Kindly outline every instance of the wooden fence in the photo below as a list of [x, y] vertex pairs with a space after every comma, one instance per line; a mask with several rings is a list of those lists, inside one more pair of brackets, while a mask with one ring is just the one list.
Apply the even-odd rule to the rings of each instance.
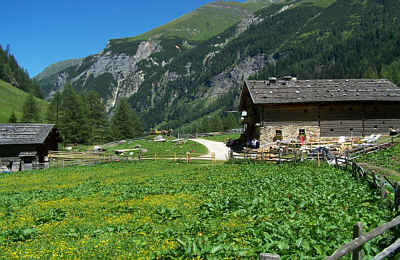
[[86, 152], [50, 152], [49, 160], [49, 164], [35, 164], [33, 168], [35, 169], [56, 168], [62, 168], [76, 166], [87, 166], [105, 163], [116, 162], [127, 162], [138, 161], [155, 160], [153, 161], [162, 160], [167, 160], [177, 162], [183, 162], [190, 163], [194, 161], [202, 162], [207, 163], [216, 164], [216, 159], [215, 152], [207, 155], [196, 153], [192, 153], [188, 152], [183, 154], [172, 153], [171, 155], [166, 155], [164, 154], [160, 156], [158, 153], [150, 154], [144, 154], [140, 151], [133, 156], [122, 156], [112, 155], [104, 153]]
[[294, 149], [285, 147], [268, 150], [264, 150], [258, 151], [249, 149], [245, 149], [242, 153], [230, 153], [230, 159], [245, 160], [250, 160], [281, 163], [288, 162], [296, 162], [304, 159], [304, 154], [298, 149]]

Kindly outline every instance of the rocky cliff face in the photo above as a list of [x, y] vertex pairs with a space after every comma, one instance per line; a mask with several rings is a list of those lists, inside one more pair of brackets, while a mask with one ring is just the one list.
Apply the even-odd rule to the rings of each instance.
[[[218, 10], [229, 8], [231, 13], [242, 19], [231, 29], [233, 33], [226, 36], [217, 36], [218, 43], [199, 42], [182, 39], [164, 39], [160, 37], [156, 37], [145, 40], [138, 40], [122, 44], [118, 41], [109, 41], [105, 49], [98, 54], [90, 56], [84, 59], [77, 60], [68, 67], [39, 79], [49, 98], [57, 91], [62, 91], [64, 84], [71, 83], [79, 91], [92, 89], [99, 92], [106, 101], [107, 107], [110, 111], [115, 106], [121, 97], [130, 97], [138, 92], [140, 88], [147, 88], [141, 92], [147, 92], [147, 97], [141, 97], [143, 105], [135, 107], [139, 110], [148, 110], [156, 102], [160, 102], [161, 96], [165, 94], [167, 95], [162, 102], [167, 102], [171, 106], [176, 98], [183, 96], [176, 91], [169, 89], [168, 85], [176, 81], [180, 81], [195, 77], [200, 71], [192, 70], [192, 62], [186, 62], [184, 71], [176, 71], [177, 64], [170, 65], [180, 56], [190, 56], [190, 54], [185, 54], [199, 47], [210, 49], [200, 55], [204, 66], [208, 66], [208, 64], [220, 51], [227, 44], [249, 28], [252, 24], [258, 24], [262, 19], [255, 16], [252, 11], [234, 6], [213, 3], [201, 8]], [[233, 88], [239, 88], [241, 80], [262, 68], [264, 63], [264, 55], [249, 57], [234, 66], [222, 72], [212, 76], [209, 80], [209, 88], [201, 93], [196, 93], [195, 98], [206, 98], [227, 93]], [[185, 93], [191, 92], [185, 89]], [[260, 1], [265, 3], [270, 1]]]
[[[135, 55], [131, 56], [124, 53], [120, 53], [116, 54], [111, 51], [103, 51], [96, 55], [91, 56], [77, 65], [70, 68], [59, 73], [53, 89], [48, 93], [51, 95], [56, 91], [62, 90], [65, 83], [69, 82], [78, 89], [92, 88], [93, 82], [102, 81], [108, 81], [103, 83], [108, 85], [103, 91], [103, 96], [106, 100], [106, 104], [109, 109], [113, 108], [121, 97], [128, 97], [137, 92], [144, 79], [144, 73], [137, 65], [143, 60], [151, 60], [150, 56], [161, 51], [161, 46], [158, 41], [149, 41], [141, 41], [137, 48]], [[106, 79], [101, 76], [107, 75]], [[108, 43], [106, 50], [110, 47]]]

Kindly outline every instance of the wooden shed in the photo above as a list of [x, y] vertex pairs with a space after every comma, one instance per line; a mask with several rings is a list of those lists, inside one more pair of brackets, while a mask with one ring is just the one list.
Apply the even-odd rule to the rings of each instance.
[[327, 138], [343, 136], [365, 136], [373, 134], [389, 134], [390, 129], [400, 129], [400, 88], [388, 80], [382, 79], [344, 79], [322, 80], [300, 80], [290, 77], [285, 77], [279, 80], [275, 78], [263, 81], [257, 81], [249, 80], [244, 82], [240, 100], [240, 110], [243, 111], [244, 121], [246, 127], [245, 136], [248, 140], [259, 139], [261, 146], [265, 146], [277, 139], [298, 141], [301, 136], [305, 139]]
[[13, 170], [22, 170], [31, 169], [33, 164], [43, 164], [48, 162], [48, 154], [49, 150], [58, 150], [58, 143], [62, 141], [62, 139], [56, 128], [51, 124], [0, 124], [0, 160], [10, 168]]

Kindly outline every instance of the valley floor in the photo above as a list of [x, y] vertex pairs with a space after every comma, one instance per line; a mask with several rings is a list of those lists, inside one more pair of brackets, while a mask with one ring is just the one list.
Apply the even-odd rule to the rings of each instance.
[[[370, 190], [367, 184], [357, 181], [347, 172], [324, 165], [318, 169], [313, 162], [298, 165], [244, 164], [229, 163], [213, 165], [177, 163], [166, 161], [147, 161], [58, 169], [4, 175], [0, 176], [0, 258], [135, 258], [164, 259], [174, 258], [219, 259], [257, 258], [259, 252], [280, 254], [283, 259], [322, 259], [352, 237], [352, 227], [355, 222], [362, 221], [366, 232], [391, 219], [392, 213], [381, 203], [379, 195]], [[378, 250], [379, 244], [391, 239], [389, 234], [366, 245], [366, 255], [374, 255]]]

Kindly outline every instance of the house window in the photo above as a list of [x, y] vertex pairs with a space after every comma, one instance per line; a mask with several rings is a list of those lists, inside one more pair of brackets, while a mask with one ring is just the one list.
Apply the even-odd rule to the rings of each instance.
[[306, 139], [306, 133], [305, 129], [299, 129], [299, 134], [297, 138], [298, 140], [298, 142], [304, 142]]
[[273, 141], [282, 140], [282, 130], [276, 130], [275, 137], [274, 135]]

